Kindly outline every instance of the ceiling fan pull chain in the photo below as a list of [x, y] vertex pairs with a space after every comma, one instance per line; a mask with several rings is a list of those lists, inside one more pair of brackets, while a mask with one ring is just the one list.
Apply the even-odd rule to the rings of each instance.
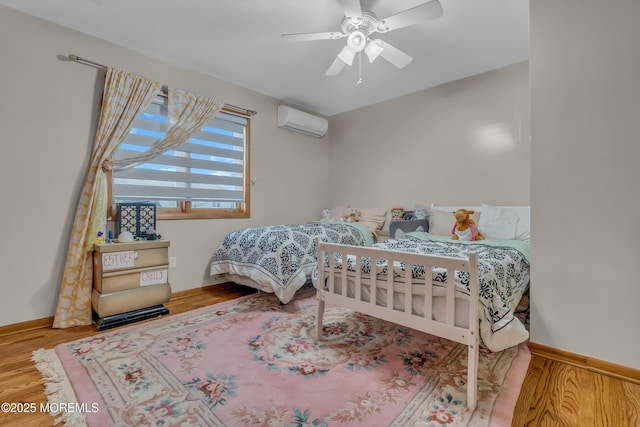
[[357, 82], [357, 84], [361, 84], [363, 82], [362, 75], [362, 57], [361, 52], [358, 52], [358, 60], [359, 74], [359, 78]]

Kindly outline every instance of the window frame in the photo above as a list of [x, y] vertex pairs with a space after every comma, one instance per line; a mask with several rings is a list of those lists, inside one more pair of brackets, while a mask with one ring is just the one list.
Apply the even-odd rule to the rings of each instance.
[[[204, 219], [243, 218], [250, 218], [250, 164], [251, 116], [240, 112], [234, 109], [224, 107], [220, 110], [226, 113], [242, 117], [248, 121], [245, 127], [244, 170], [243, 189], [245, 202], [239, 204], [238, 208], [234, 209], [224, 208], [193, 208], [190, 201], [180, 201], [178, 208], [166, 208], [156, 207], [156, 220]], [[119, 220], [118, 215], [117, 203], [114, 202], [113, 193], [113, 171], [109, 170], [107, 173], [107, 204], [107, 219], [116, 221]]]

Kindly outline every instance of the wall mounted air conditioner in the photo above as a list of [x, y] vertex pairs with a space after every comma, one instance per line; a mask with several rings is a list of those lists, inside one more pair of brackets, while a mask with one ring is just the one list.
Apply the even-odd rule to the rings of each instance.
[[316, 137], [321, 137], [325, 135], [328, 129], [328, 121], [321, 117], [315, 116], [293, 108], [283, 105], [279, 105], [277, 115], [277, 125], [278, 127]]

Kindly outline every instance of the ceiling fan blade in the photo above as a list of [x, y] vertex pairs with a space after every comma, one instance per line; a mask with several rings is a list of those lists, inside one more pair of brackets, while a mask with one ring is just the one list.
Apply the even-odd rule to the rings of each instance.
[[379, 39], [376, 39], [375, 42], [383, 49], [379, 55], [386, 60], [398, 68], [403, 68], [412, 62], [413, 58], [407, 54], [387, 43]]
[[433, 0], [426, 3], [398, 13], [385, 19], [379, 20], [378, 26], [376, 27], [375, 31], [382, 33], [413, 25], [441, 17], [443, 13], [442, 6], [438, 0]]
[[284, 34], [280, 35], [285, 41], [292, 42], [299, 42], [319, 40], [327, 40], [338, 39], [346, 36], [344, 33], [338, 32], [321, 32], [317, 33], [304, 33]]
[[362, 12], [360, 2], [360, 0], [339, 0], [345, 16], [352, 21], [358, 21], [362, 20]]
[[338, 57], [335, 58], [335, 59], [327, 71], [326, 70], [325, 76], [334, 76], [340, 74], [346, 64]]

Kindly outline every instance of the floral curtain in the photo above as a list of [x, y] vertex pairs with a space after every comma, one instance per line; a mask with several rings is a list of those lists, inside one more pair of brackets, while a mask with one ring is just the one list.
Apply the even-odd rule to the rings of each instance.
[[[107, 193], [107, 178], [105, 172], [112, 167], [110, 158], [130, 131], [138, 116], [162, 89], [161, 84], [133, 74], [111, 68], [107, 71], [101, 112], [92, 156], [73, 225], [53, 325], [56, 329], [91, 324], [91, 299], [93, 275], [92, 250], [98, 231], [106, 231]], [[169, 125], [165, 138], [158, 141], [148, 150], [138, 157], [119, 160], [116, 167], [132, 166], [148, 160], [185, 141], [213, 118], [223, 105], [214, 99], [199, 96], [177, 89], [169, 89]]]

